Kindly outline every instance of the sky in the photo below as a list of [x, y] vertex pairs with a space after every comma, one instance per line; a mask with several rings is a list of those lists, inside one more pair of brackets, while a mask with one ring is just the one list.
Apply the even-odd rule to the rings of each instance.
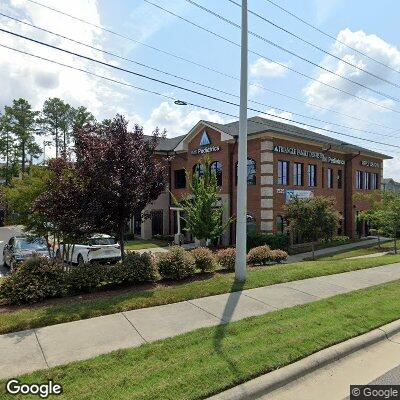
[[[355, 0], [277, 0], [273, 1], [344, 43], [366, 54], [368, 58], [296, 20], [266, 0], [249, 0], [249, 29], [259, 37], [249, 35], [249, 108], [249, 116], [260, 115], [268, 118], [281, 117], [314, 125], [317, 132], [393, 156], [394, 160], [384, 161], [384, 176], [400, 180], [400, 77], [399, 23], [400, 3], [394, 0], [369, 1]], [[85, 46], [0, 16], [0, 28], [33, 38], [107, 63], [234, 103], [239, 102], [240, 47], [234, 44], [240, 42], [240, 30], [184, 0], [144, 0], [36, 0], [41, 3], [106, 29], [100, 29], [26, 0], [0, 0], [0, 13], [7, 15], [90, 46]], [[110, 81], [13, 51], [0, 46], [0, 110], [17, 98], [24, 97], [39, 111], [47, 98], [59, 97], [74, 106], [86, 106], [99, 120], [122, 114], [133, 124], [139, 123], [148, 135], [157, 127], [172, 137], [186, 133], [201, 119], [222, 123], [233, 121], [238, 113], [238, 107], [102, 65], [0, 32], [0, 45], [5, 45], [114, 80]], [[239, 25], [241, 8], [229, 0], [192, 0]], [[162, 7], [234, 42], [230, 43], [154, 6]], [[250, 13], [256, 13], [320, 48], [316, 49]], [[173, 99], [179, 99], [199, 106], [175, 106]], [[260, 36], [289, 50], [291, 54], [262, 40]], [[140, 91], [128, 85], [139, 87], [159, 94]], [[343, 134], [328, 132], [323, 129], [336, 131]]]

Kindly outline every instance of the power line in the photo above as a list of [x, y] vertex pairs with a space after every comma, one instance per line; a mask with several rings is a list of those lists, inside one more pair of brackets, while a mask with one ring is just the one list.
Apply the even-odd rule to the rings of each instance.
[[[34, 0], [28, 0], [29, 2], [83, 23], [132, 42], [138, 44], [174, 58], [191, 64], [209, 71], [214, 72], [222, 76], [238, 81], [241, 80], [237, 77], [236, 77], [194, 61], [181, 56], [147, 44], [139, 41], [127, 36], [95, 24], [41, 3]], [[358, 121], [365, 122], [388, 129], [393, 130], [395, 129], [385, 125], [346, 114], [342, 112], [301, 100], [296, 98], [265, 87], [262, 84], [250, 83], [251, 86], [257, 87], [263, 90], [319, 109], [335, 113]], [[324, 85], [361, 100], [387, 110], [395, 111], [388, 107], [383, 106], [340, 89], [333, 86], [317, 80], [300, 72], [292, 70], [300, 75], [309, 79], [314, 80]], [[253, 53], [271, 62], [273, 62], [284, 67], [285, 65], [278, 63], [263, 56], [257, 53]], [[179, 18], [183, 18], [175, 14], [172, 14]]]
[[[381, 96], [394, 101], [400, 102], [399, 98], [392, 96], [386, 93], [372, 88], [362, 83], [358, 82], [354, 80], [320, 65], [319, 64], [308, 59], [307, 58], [272, 41], [259, 34], [249, 30], [248, 33], [253, 36], [276, 48], [293, 56], [322, 70], [338, 77], [362, 88], [370, 91]], [[187, 2], [210, 14], [227, 23], [239, 29], [240, 29], [240, 25], [229, 19], [197, 3], [192, 0], [184, 0]], [[146, 3], [153, 4], [148, 0], [144, 0]]]
[[[312, 77], [289, 66], [271, 59], [263, 55], [258, 52], [249, 49], [249, 53], [251, 53], [266, 60], [282, 67], [299, 75], [308, 79], [319, 83], [324, 86], [329, 87], [338, 91], [342, 93], [353, 97], [380, 108], [395, 112], [400, 114], [400, 112], [394, 109], [359, 96], [330, 84]], [[186, 22], [219, 38], [240, 48], [240, 44], [233, 41], [223, 36], [181, 16], [161, 6], [151, 2], [148, 0], [144, 0], [145, 2], [154, 6]]]
[[[117, 58], [152, 70], [190, 83], [195, 84], [200, 86], [232, 97], [239, 98], [239, 96], [234, 94], [187, 78], [174, 74], [168, 72], [125, 57], [123, 57], [107, 50], [101, 49], [91, 45], [71, 38], [27, 22], [20, 20], [17, 18], [9, 16], [0, 12], [0, 16], [2, 16], [47, 33], [54, 35], [58, 37], [89, 48], [98, 52], [113, 56]], [[281, 112], [292, 113], [290, 114], [298, 116], [327, 124], [370, 134], [383, 137], [392, 137], [392, 135], [379, 133], [368, 130], [353, 127], [328, 121], [318, 118], [312, 117], [275, 106], [254, 100], [248, 100], [252, 103], [275, 109]]]
[[276, 3], [270, 0], [264, 0], [273, 5], [294, 18], [311, 28], [317, 31], [325, 36], [330, 38], [351, 50], [377, 63], [397, 73], [400, 73], [400, 71], [374, 58], [355, 48], [338, 39], [334, 36], [322, 30], [314, 25], [310, 23], [298, 16], [294, 13], [288, 10]]
[[[347, 60], [336, 55], [309, 41], [281, 26], [277, 24], [258, 13], [252, 10], [248, 10], [249, 13], [255, 16], [265, 22], [289, 35], [321, 52], [334, 58], [343, 63], [356, 69], [381, 81], [391, 85], [400, 89], [400, 85], [367, 70], [357, 65], [352, 63]], [[233, 4], [241, 8], [241, 4], [240, 4], [233, 0], [226, 0]]]
[[[106, 66], [125, 72], [159, 83], [183, 90], [188, 92], [194, 94], [230, 105], [237, 107], [239, 107], [238, 104], [213, 96], [174, 84], [141, 74], [110, 64], [63, 49], [57, 47], [52, 45], [46, 44], [37, 40], [27, 38], [30, 40], [39, 44], [43, 43], [45, 46], [59, 50], [100, 64]], [[248, 107], [248, 110], [272, 117], [273, 118], [277, 118], [300, 125], [301, 125], [347, 137], [359, 140], [391, 147], [400, 148], [400, 145], [396, 145], [364, 138], [329, 129], [313, 125], [298, 121], [285, 117], [280, 116], [260, 110]], [[33, 54], [25, 52], [3, 45], [0, 46], [29, 55]], [[51, 60], [35, 55], [32, 56], [48, 61]], [[22, 35], [16, 34], [11, 32], [14, 35], [22, 38], [26, 38]], [[9, 32], [1, 28], [0, 30], [7, 33]], [[153, 91], [151, 92], [157, 95], [157, 92]], [[193, 103], [185, 102], [188, 104], [193, 105]], [[81, 71], [85, 72], [85, 70], [79, 69]], [[138, 90], [144, 90], [143, 88]]]

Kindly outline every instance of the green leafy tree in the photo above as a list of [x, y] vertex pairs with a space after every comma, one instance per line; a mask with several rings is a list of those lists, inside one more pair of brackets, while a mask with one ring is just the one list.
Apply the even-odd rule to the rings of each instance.
[[58, 158], [61, 146], [63, 155], [65, 158], [70, 137], [74, 116], [74, 112], [71, 106], [58, 98], [49, 98], [44, 103], [40, 120], [42, 127], [44, 133], [53, 136], [56, 152], [56, 158]]
[[366, 200], [371, 204], [371, 209], [360, 213], [360, 218], [370, 222], [372, 226], [380, 232], [394, 239], [394, 251], [397, 255], [397, 239], [400, 234], [400, 193], [389, 191], [376, 191], [371, 194], [361, 194], [355, 197], [356, 200]]
[[21, 159], [21, 169], [23, 173], [26, 171], [26, 165], [27, 157], [32, 149], [32, 144], [35, 141], [34, 136], [36, 132], [39, 112], [33, 110], [29, 102], [21, 98], [17, 100], [14, 100], [12, 106], [7, 106], [4, 108], [9, 119], [8, 121], [10, 129], [13, 134], [14, 135]]
[[210, 240], [215, 240], [219, 238], [233, 221], [233, 219], [229, 219], [226, 223], [222, 223], [223, 209], [220, 205], [220, 188], [217, 183], [217, 178], [215, 172], [210, 169], [211, 162], [209, 158], [205, 158], [204, 163], [197, 171], [190, 175], [187, 172], [187, 179], [189, 183], [190, 194], [180, 201], [174, 198], [174, 202], [177, 206], [181, 207], [185, 216], [186, 227], [185, 229], [198, 239], [206, 243]]
[[80, 129], [84, 128], [87, 124], [91, 124], [95, 122], [95, 118], [93, 114], [89, 111], [88, 111], [86, 107], [82, 106], [73, 109], [72, 112], [73, 128], [76, 129]]
[[12, 177], [18, 175], [19, 169], [18, 150], [15, 145], [15, 140], [11, 128], [10, 116], [7, 112], [0, 116], [0, 154], [4, 157], [5, 161], [5, 166], [0, 169], [0, 175], [4, 180], [7, 186], [9, 185]]
[[334, 207], [334, 199], [318, 196], [307, 199], [299, 199], [295, 196], [285, 208], [285, 215], [289, 222], [289, 227], [292, 233], [301, 235], [301, 237], [307, 241], [311, 242], [312, 248], [312, 257], [315, 261], [315, 242], [318, 240], [331, 238], [338, 229], [341, 217]]

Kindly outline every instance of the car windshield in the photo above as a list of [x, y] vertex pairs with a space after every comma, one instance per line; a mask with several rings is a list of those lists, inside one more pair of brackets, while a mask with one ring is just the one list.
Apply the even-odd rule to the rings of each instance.
[[34, 238], [32, 239], [24, 238], [22, 239], [17, 239], [16, 242], [15, 247], [17, 250], [30, 251], [40, 251], [47, 250], [47, 245], [44, 239], [40, 238]]
[[116, 242], [114, 238], [92, 238], [89, 240], [89, 244], [92, 245], [111, 245], [116, 244]]

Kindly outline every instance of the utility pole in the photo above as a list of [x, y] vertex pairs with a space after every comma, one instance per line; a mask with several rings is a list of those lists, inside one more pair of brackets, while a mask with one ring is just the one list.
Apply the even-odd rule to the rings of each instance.
[[246, 246], [247, 234], [246, 230], [247, 214], [247, 97], [248, 75], [248, 39], [247, 6], [247, 0], [242, 0], [241, 35], [241, 63], [240, 86], [240, 104], [239, 127], [238, 154], [238, 173], [237, 196], [236, 231], [236, 249], [235, 272], [235, 277], [237, 281], [245, 281], [246, 277]]

